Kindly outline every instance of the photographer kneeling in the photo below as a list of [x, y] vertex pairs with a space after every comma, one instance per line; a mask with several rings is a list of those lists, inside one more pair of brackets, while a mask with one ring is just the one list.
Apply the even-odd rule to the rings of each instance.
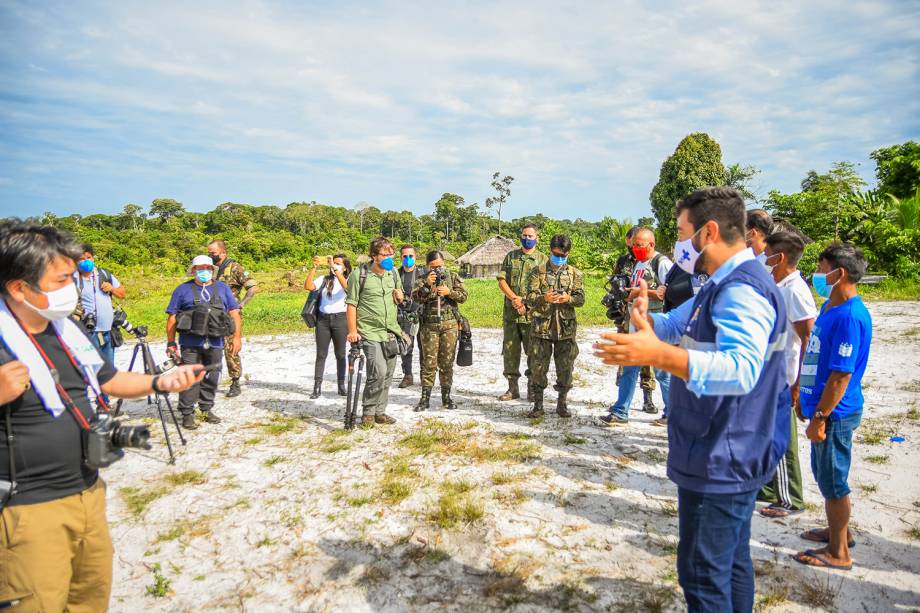
[[21, 611], [106, 611], [112, 582], [113, 549], [106, 521], [105, 486], [97, 469], [120, 457], [120, 447], [146, 444], [146, 429], [117, 426], [102, 439], [108, 417], [102, 393], [124, 398], [140, 397], [156, 392], [179, 392], [192, 386], [204, 375], [200, 366], [180, 367], [168, 375], [154, 376], [118, 371], [103, 358], [77, 324], [68, 318], [79, 299], [73, 275], [82, 251], [78, 242], [50, 227], [16, 224], [0, 227], [0, 433], [0, 607]]
[[[230, 287], [223, 282], [212, 280], [216, 269], [209, 256], [199, 255], [194, 258], [187, 272], [192, 279], [179, 285], [174, 291], [166, 311], [168, 315], [166, 329], [167, 341], [167, 354], [179, 364], [202, 364], [206, 367], [221, 363], [223, 358], [224, 338], [232, 337], [232, 354], [237, 355], [242, 348], [240, 306]], [[197, 429], [193, 410], [196, 402], [204, 415], [204, 422], [216, 424], [222, 420], [213, 412], [214, 399], [220, 376], [220, 367], [208, 373], [200, 385], [195, 385], [179, 396], [178, 408], [182, 415], [182, 426], [187, 429]], [[174, 339], [179, 331], [179, 343]]]

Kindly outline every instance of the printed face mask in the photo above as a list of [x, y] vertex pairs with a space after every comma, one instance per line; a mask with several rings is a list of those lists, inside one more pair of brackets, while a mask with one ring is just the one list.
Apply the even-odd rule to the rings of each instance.
[[394, 266], [393, 256], [388, 256], [379, 262], [379, 267], [386, 271], [391, 271]]
[[209, 269], [200, 270], [196, 271], [196, 279], [202, 283], [206, 283], [212, 280], [213, 275], [213, 271]]
[[695, 249], [692, 240], [703, 228], [702, 227], [687, 239], [676, 242], [673, 255], [675, 263], [687, 273], [692, 275], [696, 273], [695, 266], [702, 252]]
[[551, 263], [555, 266], [560, 267], [566, 265], [567, 261], [567, 256], [563, 256], [552, 254], [550, 258]]
[[89, 259], [81, 260], [78, 265], [79, 269], [83, 272], [88, 273], [92, 272], [94, 268], [94, 261]]
[[72, 283], [51, 292], [39, 292], [45, 295], [48, 301], [48, 307], [42, 309], [33, 305], [27, 300], [23, 303], [28, 307], [46, 319], [53, 321], [62, 320], [71, 314], [75, 309], [79, 299], [75, 285]]
[[522, 237], [521, 240], [521, 245], [526, 249], [531, 249], [535, 247], [537, 243], [537, 238], [530, 239], [532, 238]]
[[839, 281], [839, 280], [832, 284], [827, 284], [827, 277], [829, 273], [823, 273], [815, 272], [812, 276], [812, 285], [817, 293], [824, 298], [830, 298], [833, 288]]

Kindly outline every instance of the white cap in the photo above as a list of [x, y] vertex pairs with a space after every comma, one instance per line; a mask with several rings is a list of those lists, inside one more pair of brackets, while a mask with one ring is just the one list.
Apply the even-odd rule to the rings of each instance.
[[187, 276], [194, 276], [195, 274], [194, 268], [198, 266], [208, 265], [214, 268], [213, 262], [209, 255], [199, 255], [194, 258], [187, 272]]

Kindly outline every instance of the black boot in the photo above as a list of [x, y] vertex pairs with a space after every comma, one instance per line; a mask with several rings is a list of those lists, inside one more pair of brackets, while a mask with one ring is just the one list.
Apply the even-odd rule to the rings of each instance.
[[644, 401], [643, 408], [643, 412], [653, 414], [657, 414], [657, 408], [654, 403], [653, 398], [653, 392], [650, 390], [643, 390]]
[[533, 402], [534, 400], [534, 389], [532, 384], [531, 384], [529, 379], [528, 378], [527, 389], [527, 401], [529, 402]]
[[318, 399], [321, 395], [321, 388], [322, 384], [321, 380], [317, 379], [314, 383], [313, 390], [312, 394], [310, 395], [310, 399]]
[[572, 415], [567, 407], [567, 389], [559, 392], [557, 400], [556, 411], [559, 416], [564, 418], [568, 418]]
[[526, 416], [529, 418], [540, 418], [544, 416], [543, 403], [543, 390], [533, 389], [533, 408]]
[[238, 377], [237, 379], [232, 379], [230, 387], [226, 395], [228, 397], [235, 397], [241, 395], [241, 390]]
[[210, 409], [206, 411], [202, 411], [204, 417], [203, 419], [206, 423], [215, 424], [221, 423], [221, 418], [214, 413], [213, 410]]
[[343, 397], [347, 396], [346, 384], [344, 379], [339, 379], [338, 382], [338, 395]]
[[514, 378], [513, 379], [509, 378], [508, 381], [508, 390], [498, 397], [498, 401], [507, 401], [517, 399], [520, 397], [518, 379]]
[[457, 407], [450, 395], [451, 387], [446, 387], [442, 386], [441, 388], [442, 406], [449, 410], [457, 409]]
[[197, 424], [193, 413], [186, 413], [182, 415], [182, 427], [187, 430], [193, 430], [198, 428]]
[[431, 391], [432, 387], [422, 387], [421, 397], [417, 404], [413, 410], [416, 412], [421, 412], [426, 410], [429, 408]]

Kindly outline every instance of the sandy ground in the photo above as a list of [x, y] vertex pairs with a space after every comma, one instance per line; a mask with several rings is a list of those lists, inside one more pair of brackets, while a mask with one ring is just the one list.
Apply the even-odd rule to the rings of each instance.
[[[594, 419], [614, 397], [613, 370], [600, 366], [588, 350], [598, 330], [580, 332], [576, 385], [570, 396], [574, 419], [527, 420], [525, 402], [499, 403], [493, 398], [503, 390], [499, 330], [475, 331], [475, 366], [455, 371], [459, 411], [442, 411], [437, 400], [429, 413], [412, 413], [420, 389], [392, 390], [390, 412], [399, 423], [340, 436], [344, 401], [334, 394], [334, 375], [329, 374], [322, 399], [308, 400], [313, 367], [313, 337], [302, 335], [247, 338], [244, 351], [245, 385], [242, 397], [220, 400], [216, 410], [225, 421], [190, 432], [174, 466], [167, 465], [159, 423], [151, 423], [157, 445], [152, 452], [136, 453], [105, 471], [115, 558], [114, 611], [248, 610], [252, 611], [555, 610], [682, 610], [683, 599], [676, 581], [676, 487], [665, 478], [666, 431], [650, 424], [654, 416], [635, 411], [631, 425], [608, 430], [597, 426]], [[917, 303], [872, 304], [876, 338], [865, 384], [867, 404], [851, 475], [857, 544], [852, 572], [814, 570], [795, 563], [789, 556], [807, 545], [797, 533], [822, 524], [822, 501], [810, 473], [804, 428], [799, 429], [809, 510], [786, 521], [753, 518], [752, 548], [757, 570], [759, 610], [914, 611], [920, 607], [920, 316]], [[125, 405], [132, 419], [150, 419], [155, 414], [141, 400]], [[426, 447], [426, 435], [441, 432], [440, 445]], [[117, 360], [124, 367], [131, 352], [126, 346]], [[891, 433], [905, 437], [905, 443], [889, 442]], [[164, 347], [153, 345], [158, 360]]]

